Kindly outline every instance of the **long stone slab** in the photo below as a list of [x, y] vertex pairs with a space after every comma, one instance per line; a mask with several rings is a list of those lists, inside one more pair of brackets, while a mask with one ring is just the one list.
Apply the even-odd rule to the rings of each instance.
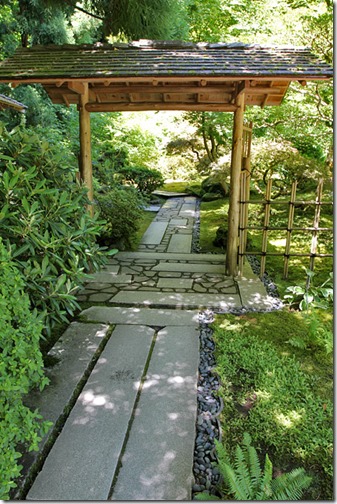
[[[98, 356], [107, 338], [108, 325], [97, 323], [88, 324], [72, 322], [48, 354], [59, 361], [51, 367], [47, 367], [45, 373], [51, 382], [42, 391], [32, 390], [24, 399], [25, 404], [33, 410], [38, 409], [44, 419], [56, 423], [69, 406], [70, 402], [76, 400], [76, 389], [89, 371], [96, 353]], [[20, 461], [23, 466], [18, 484], [18, 492], [20, 492], [30, 474], [36, 470], [36, 466], [39, 462], [39, 455], [54, 432], [51, 428], [39, 443], [39, 451], [24, 453]]]
[[192, 235], [190, 234], [174, 234], [176, 235], [172, 235], [167, 251], [169, 252], [184, 253], [188, 254], [191, 252], [192, 240]]
[[112, 260], [131, 260], [129, 261], [140, 259], [151, 259], [173, 261], [185, 260], [192, 261], [219, 262], [225, 264], [226, 256], [223, 254], [189, 254], [188, 259], [185, 254], [178, 253], [154, 252], [118, 252]]
[[169, 222], [153, 221], [149, 226], [144, 234], [140, 243], [142, 244], [146, 244], [150, 245], [151, 244], [155, 245], [160, 244], [165, 233]]
[[192, 327], [168, 327], [158, 333], [151, 360], [125, 450], [122, 460], [122, 466], [112, 493], [112, 500], [157, 500], [179, 501], [191, 499], [193, 455], [195, 439], [195, 429], [197, 405], [197, 381], [199, 354], [198, 332]]
[[50, 368], [46, 368], [46, 374], [49, 378], [50, 382], [42, 392], [35, 390], [31, 391], [24, 402], [31, 407], [38, 408], [45, 420], [49, 420], [55, 422], [59, 417], [70, 400], [80, 380], [86, 372], [91, 361], [107, 334], [109, 326], [101, 323], [94, 323], [90, 324], [84, 323], [72, 322], [48, 354], [58, 359], [58, 362]]
[[225, 265], [219, 264], [203, 264], [187, 262], [188, 263], [177, 263], [161, 262], [152, 268], [153, 271], [163, 271], [186, 272], [205, 273], [225, 274]]
[[230, 308], [241, 308], [242, 306], [240, 296], [237, 294], [215, 294], [193, 293], [166, 293], [146, 291], [119, 291], [116, 295], [111, 298], [109, 302], [115, 305], [137, 305], [135, 306], [168, 307], [173, 306], [183, 308], [217, 308], [223, 310], [227, 310]]
[[100, 284], [107, 283], [111, 284], [126, 283], [131, 283], [132, 278], [131, 275], [123, 274], [118, 275], [107, 271], [100, 271], [92, 275], [92, 279], [89, 280], [88, 283], [102, 283]]
[[143, 326], [118, 326], [114, 331], [99, 359], [52, 449], [49, 454], [28, 495], [26, 500], [65, 501], [107, 500], [113, 478], [124, 441], [154, 334], [154, 330]]
[[177, 288], [186, 289], [192, 289], [193, 281], [192, 279], [180, 278], [159, 278], [157, 285], [158, 288], [168, 288], [179, 289]]
[[80, 317], [88, 321], [92, 320], [112, 324], [124, 324], [143, 325], [163, 327], [169, 325], [179, 326], [198, 325], [199, 321], [198, 312], [186, 310], [160, 309], [140, 308], [134, 307], [130, 308], [124, 307], [113, 307], [93, 306], [80, 313]]
[[244, 279], [237, 279], [237, 281], [241, 297], [243, 307], [249, 310], [267, 310], [271, 309], [275, 306], [273, 298], [267, 294], [266, 290], [262, 282], [258, 279]]

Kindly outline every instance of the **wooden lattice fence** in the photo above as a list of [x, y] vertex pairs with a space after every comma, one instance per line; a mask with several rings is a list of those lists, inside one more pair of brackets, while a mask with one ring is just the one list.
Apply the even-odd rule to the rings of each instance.
[[[290, 200], [271, 200], [272, 188], [272, 180], [268, 180], [264, 200], [251, 200], [249, 194], [249, 181], [250, 173], [244, 170], [241, 175], [241, 184], [239, 234], [239, 273], [243, 272], [243, 267], [245, 256], [250, 255], [261, 256], [260, 277], [265, 273], [267, 256], [283, 256], [284, 262], [283, 275], [285, 279], [288, 278], [289, 266], [289, 257], [310, 257], [309, 269], [313, 271], [316, 257], [333, 257], [333, 254], [327, 253], [326, 254], [318, 253], [319, 233], [323, 231], [333, 231], [333, 227], [320, 227], [320, 214], [322, 205], [333, 205], [333, 201], [322, 201], [323, 187], [323, 179], [319, 181], [317, 188], [315, 201], [296, 200], [297, 181], [294, 181], [291, 188]], [[313, 205], [315, 209], [313, 223], [311, 227], [294, 227], [295, 208], [299, 205]], [[291, 240], [293, 231], [307, 233], [312, 233], [310, 252], [291, 252]], [[270, 226], [271, 205], [285, 205], [289, 207], [287, 226]], [[284, 252], [274, 252], [268, 251], [268, 233], [273, 230], [278, 231], [285, 231], [286, 235], [286, 240]], [[264, 221], [263, 226], [248, 226], [248, 205], [264, 205]], [[247, 235], [248, 230], [253, 230], [262, 231], [262, 246], [260, 251], [246, 251]]]

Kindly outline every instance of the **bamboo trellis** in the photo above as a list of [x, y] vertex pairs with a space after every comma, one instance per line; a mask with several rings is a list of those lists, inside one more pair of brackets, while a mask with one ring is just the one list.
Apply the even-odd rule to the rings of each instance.
[[[239, 239], [239, 274], [242, 274], [245, 256], [250, 255], [261, 256], [260, 277], [262, 278], [265, 272], [267, 256], [284, 256], [284, 264], [283, 275], [285, 279], [288, 278], [289, 266], [289, 257], [310, 257], [310, 270], [314, 270], [315, 257], [333, 257], [333, 254], [325, 254], [317, 253], [318, 243], [318, 233], [322, 231], [333, 231], [333, 227], [319, 227], [320, 219], [320, 210], [322, 205], [333, 205], [332, 201], [322, 201], [323, 187], [323, 181], [321, 178], [317, 187], [317, 196], [315, 201], [296, 200], [297, 181], [292, 184], [290, 200], [271, 200], [272, 180], [268, 181], [264, 200], [250, 200], [247, 191], [247, 179], [251, 174], [243, 171], [241, 175], [241, 183]], [[296, 205], [315, 205], [315, 213], [312, 227], [293, 227], [294, 222], [295, 210]], [[291, 252], [291, 237], [293, 231], [311, 232], [312, 234], [310, 253], [297, 253]], [[282, 230], [286, 231], [286, 242], [284, 252], [268, 252], [267, 248], [268, 242], [268, 233], [273, 230]], [[288, 220], [287, 226], [269, 226], [270, 218], [271, 205], [289, 205]], [[249, 205], [264, 205], [264, 222], [263, 226], [248, 226], [248, 212], [247, 210]], [[246, 250], [247, 230], [258, 230], [262, 231], [262, 244], [261, 251], [248, 252]]]

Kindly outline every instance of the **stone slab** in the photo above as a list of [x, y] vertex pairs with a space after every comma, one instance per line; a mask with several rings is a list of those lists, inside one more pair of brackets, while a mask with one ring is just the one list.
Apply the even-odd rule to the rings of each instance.
[[114, 273], [110, 273], [109, 271], [100, 271], [91, 276], [93, 277], [88, 282], [88, 284], [93, 283], [107, 283], [111, 284], [122, 283], [131, 283], [131, 281], [132, 277], [130, 275], [126, 275], [124, 274], [118, 275]]
[[86, 372], [91, 361], [107, 333], [109, 326], [98, 323], [89, 324], [85, 323], [72, 322], [48, 354], [56, 358], [60, 361], [52, 367], [46, 369], [46, 374], [49, 378], [50, 382], [42, 392], [36, 391], [31, 391], [25, 400], [26, 404], [33, 408], [38, 408], [44, 419], [54, 422], [59, 418], [65, 407], [69, 402], [74, 391], [80, 380]]
[[223, 254], [189, 254], [188, 258], [183, 254], [161, 252], [163, 253], [155, 252], [119, 252], [115, 257], [114, 255], [114, 260], [131, 261], [136, 259], [140, 259], [169, 260], [177, 261], [181, 260], [196, 261], [215, 262], [219, 262], [225, 265], [226, 256]]
[[107, 500], [113, 478], [124, 441], [153, 337], [155, 331], [143, 326], [118, 326], [113, 333], [90, 376], [53, 447], [27, 496], [27, 500], [83, 501], [90, 500]]
[[[58, 363], [51, 367], [47, 367], [45, 373], [51, 382], [42, 391], [32, 390], [25, 398], [23, 402], [33, 410], [38, 409], [44, 419], [55, 423], [61, 416], [76, 393], [76, 389], [89, 369], [93, 358], [105, 341], [109, 327], [100, 323], [87, 324], [72, 322], [48, 354], [58, 358]], [[42, 439], [39, 445], [39, 452], [32, 452], [24, 453], [20, 461], [23, 466], [18, 484], [18, 492], [29, 477], [39, 459], [39, 454], [53, 433], [52, 428]]]
[[223, 310], [227, 310], [231, 308], [241, 308], [242, 306], [240, 296], [237, 294], [233, 294], [175, 293], [148, 292], [140, 291], [120, 291], [115, 296], [110, 299], [110, 303], [117, 305], [134, 305], [138, 306], [167, 307], [171, 306], [185, 308], [215, 308]]
[[165, 197], [171, 198], [188, 196], [188, 194], [184, 192], [173, 192], [157, 190], [152, 192], [152, 194]]
[[258, 279], [249, 279], [244, 278], [240, 279], [237, 279], [237, 281], [240, 293], [243, 307], [249, 310], [266, 310], [273, 309], [274, 305], [274, 300], [271, 296], [267, 295], [266, 290], [262, 282]]
[[160, 222], [156, 221], [151, 223], [144, 234], [140, 243], [143, 244], [153, 244], [155, 245], [160, 244], [165, 233], [168, 225], [168, 222]]
[[160, 278], [157, 283], [157, 287], [161, 288], [186, 289], [191, 289], [193, 284], [193, 280], [191, 279], [179, 278]]
[[122, 465], [112, 495], [112, 500], [142, 501], [155, 500], [165, 500], [170, 501], [191, 500], [191, 489], [193, 482], [192, 470], [197, 406], [197, 381], [199, 357], [199, 336], [195, 328], [168, 327], [158, 333], [147, 374], [122, 460]]
[[81, 312], [80, 316], [86, 320], [100, 321], [101, 322], [111, 324], [126, 324], [156, 326], [163, 327], [169, 325], [179, 326], [198, 325], [199, 321], [198, 313], [194, 311], [185, 310], [138, 308], [134, 307], [130, 308], [122, 307], [107, 307], [93, 306]]
[[168, 252], [183, 253], [189, 254], [191, 252], [192, 240], [192, 235], [190, 234], [174, 234], [176, 235], [172, 235], [168, 248]]
[[187, 224], [187, 219], [172, 218], [169, 222], [169, 225], [178, 226], [186, 226]]
[[153, 271], [167, 271], [182, 272], [209, 273], [218, 273], [225, 274], [225, 265], [220, 264], [216, 265], [212, 264], [195, 264], [190, 262], [184, 263], [161, 262], [152, 268]]
[[195, 207], [195, 203], [194, 205], [190, 203], [185, 203], [187, 204], [183, 204], [178, 214], [178, 217], [193, 218], [196, 216]]

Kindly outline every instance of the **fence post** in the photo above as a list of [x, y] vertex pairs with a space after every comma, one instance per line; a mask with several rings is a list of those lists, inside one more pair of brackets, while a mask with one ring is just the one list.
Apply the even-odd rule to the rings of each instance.
[[240, 181], [240, 207], [239, 230], [239, 264], [238, 273], [240, 277], [243, 273], [244, 255], [246, 248], [246, 243], [245, 236], [247, 225], [247, 217], [246, 206], [248, 206], [247, 199], [247, 184], [246, 180], [248, 175], [246, 171], [242, 171]]
[[[321, 177], [318, 184], [316, 194], [317, 194], [316, 198], [315, 211], [313, 226], [311, 247], [310, 254], [310, 263], [309, 267], [311, 271], [314, 271], [314, 266], [315, 256], [317, 251], [318, 239], [318, 231], [320, 219], [321, 205], [322, 196], [323, 190], [323, 180]], [[310, 276], [307, 277], [306, 287], [309, 288], [310, 284]]]
[[262, 241], [262, 247], [261, 251], [262, 253], [261, 257], [260, 272], [260, 278], [262, 279], [265, 271], [266, 261], [266, 255], [268, 242], [267, 237], [268, 239], [268, 232], [270, 217], [271, 201], [272, 179], [269, 179], [267, 183], [265, 199], [265, 210], [264, 223]]
[[293, 225], [295, 208], [296, 196], [297, 182], [296, 180], [292, 182], [291, 196], [289, 206], [288, 223], [287, 230], [286, 243], [284, 257], [284, 271], [283, 275], [284, 279], [288, 279], [289, 259], [290, 248], [291, 238], [291, 234], [293, 229]]

